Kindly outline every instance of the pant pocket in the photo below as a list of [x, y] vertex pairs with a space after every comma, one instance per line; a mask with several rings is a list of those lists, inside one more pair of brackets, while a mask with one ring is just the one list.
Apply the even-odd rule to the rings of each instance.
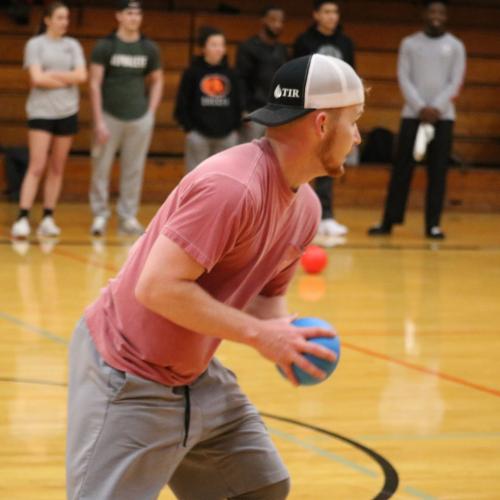
[[106, 373], [107, 383], [107, 390], [110, 401], [116, 401], [120, 396], [123, 392], [127, 382], [127, 374], [120, 370], [115, 369], [104, 361], [102, 361], [102, 371]]

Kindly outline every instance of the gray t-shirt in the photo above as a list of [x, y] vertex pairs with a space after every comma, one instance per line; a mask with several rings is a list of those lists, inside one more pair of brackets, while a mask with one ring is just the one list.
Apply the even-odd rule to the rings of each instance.
[[[28, 68], [32, 65], [40, 65], [42, 70], [69, 71], [86, 64], [81, 46], [76, 39], [68, 37], [57, 39], [50, 38], [45, 33], [31, 38], [25, 46], [24, 61], [24, 67]], [[57, 89], [32, 88], [26, 104], [26, 111], [29, 119], [58, 119], [70, 116], [78, 112], [79, 104], [79, 90], [77, 84]]]
[[403, 118], [417, 118], [421, 109], [426, 106], [431, 106], [440, 110], [442, 119], [455, 120], [455, 108], [453, 100], [459, 93], [465, 74], [465, 49], [463, 43], [449, 32], [439, 37], [429, 37], [423, 32], [419, 32], [405, 38], [400, 45], [398, 63], [398, 78], [400, 87], [405, 99], [405, 103], [402, 113]]

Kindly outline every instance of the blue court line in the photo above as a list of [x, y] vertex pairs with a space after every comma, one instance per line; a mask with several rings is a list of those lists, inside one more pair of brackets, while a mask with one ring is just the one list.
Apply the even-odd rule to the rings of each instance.
[[405, 492], [417, 498], [419, 498], [423, 500], [437, 500], [437, 498], [410, 486], [407, 486], [403, 488]]
[[[298, 438], [293, 435], [274, 428], [267, 425], [268, 432], [273, 435], [289, 442], [293, 443], [318, 455], [338, 463], [372, 478], [378, 477], [379, 473], [369, 468], [355, 463], [339, 455], [319, 447], [305, 440]], [[426, 500], [437, 500], [437, 498], [427, 493], [410, 486], [407, 486], [402, 488], [404, 492], [412, 496]]]
[[68, 341], [62, 337], [58, 336], [51, 332], [42, 328], [32, 325], [9, 314], [0, 311], [0, 319], [2, 319], [31, 332], [37, 334], [50, 340], [64, 345], [68, 345]]
[[270, 433], [287, 441], [291, 442], [316, 454], [345, 466], [372, 478], [376, 478], [379, 474], [375, 471], [366, 467], [357, 464], [343, 457], [342, 456], [321, 448], [307, 441], [298, 438], [293, 435], [271, 427], [267, 426]]

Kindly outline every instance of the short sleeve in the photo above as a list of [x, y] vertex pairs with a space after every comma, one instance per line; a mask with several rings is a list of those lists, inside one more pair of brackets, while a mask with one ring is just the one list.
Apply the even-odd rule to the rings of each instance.
[[91, 54], [91, 63], [98, 64], [106, 66], [110, 60], [111, 54], [111, 49], [112, 51], [111, 45], [109, 41], [104, 39], [98, 41], [94, 47]]
[[81, 44], [76, 40], [74, 39], [72, 40], [73, 50], [73, 67], [76, 68], [80, 67], [85, 66], [86, 62], [85, 63], [85, 58]]
[[146, 70], [146, 74], [161, 68], [161, 57], [159, 48], [157, 44], [149, 40], [147, 41], [148, 47], [148, 58]]
[[251, 216], [249, 197], [246, 187], [235, 179], [219, 174], [213, 174], [208, 177], [199, 178], [180, 192], [177, 204], [162, 229], [162, 233], [178, 245], [209, 272], [225, 255], [233, 249], [238, 240], [245, 232]]
[[40, 50], [40, 46], [37, 39], [33, 38], [27, 42], [25, 47], [24, 54], [24, 68], [28, 68], [33, 65], [41, 65]]

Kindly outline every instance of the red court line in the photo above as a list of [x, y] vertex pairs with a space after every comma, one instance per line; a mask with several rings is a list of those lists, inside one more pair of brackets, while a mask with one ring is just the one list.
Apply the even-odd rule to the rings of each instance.
[[[397, 364], [406, 368], [437, 377], [441, 379], [498, 397], [500, 397], [500, 390], [491, 388], [469, 381], [465, 379], [434, 370], [415, 364], [411, 363], [362, 347], [353, 344], [348, 342], [342, 341], [342, 346], [355, 351], [392, 363]], [[101, 267], [114, 272], [119, 271], [113, 266], [95, 262], [63, 250], [56, 248], [53, 252], [65, 257], [98, 267]]]
[[472, 382], [465, 379], [434, 370], [415, 364], [411, 363], [362, 347], [342, 341], [342, 346], [361, 353], [392, 363], [423, 373], [437, 377], [444, 380], [477, 390], [495, 396], [500, 397], [500, 390], [495, 389]]
[[90, 264], [95, 267], [99, 267], [105, 269], [114, 273], [118, 272], [117, 268], [111, 265], [99, 262], [93, 260], [89, 260], [89, 258], [83, 257], [70, 252], [68, 252], [59, 248], [55, 248], [52, 253], [86, 264]]

